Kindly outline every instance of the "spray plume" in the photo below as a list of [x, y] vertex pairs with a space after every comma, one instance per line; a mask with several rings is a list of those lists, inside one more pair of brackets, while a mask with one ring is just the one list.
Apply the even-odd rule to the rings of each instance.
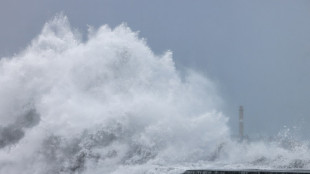
[[268, 145], [264, 143], [239, 143], [231, 140], [226, 117], [218, 111], [221, 101], [212, 82], [194, 71], [189, 71], [185, 77], [181, 78], [174, 65], [171, 52], [167, 51], [164, 55], [155, 55], [146, 44], [145, 40], [141, 39], [124, 24], [112, 29], [105, 25], [97, 29], [90, 29], [87, 41], [81, 41], [79, 34], [73, 32], [66, 17], [59, 15], [45, 25], [42, 31], [24, 51], [12, 57], [0, 59], [0, 173], [9, 173], [87, 173], [91, 174], [100, 173], [181, 173], [184, 169], [200, 166], [210, 167], [223, 166], [229, 167], [248, 166], [288, 166], [298, 156], [305, 168], [308, 164], [307, 157], [309, 153], [307, 145], [300, 145], [298, 150], [286, 149], [276, 145]]

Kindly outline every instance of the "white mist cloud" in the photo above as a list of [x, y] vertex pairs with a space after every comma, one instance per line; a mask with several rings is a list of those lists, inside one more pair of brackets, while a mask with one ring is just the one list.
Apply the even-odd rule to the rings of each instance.
[[[189, 72], [185, 78], [181, 79], [176, 70], [172, 58], [172, 53], [168, 52], [161, 56], [154, 55], [143, 39], [138, 38], [137, 33], [133, 32], [125, 25], [121, 25], [112, 30], [109, 26], [103, 26], [92, 31], [87, 41], [82, 42], [79, 35], [71, 29], [69, 22], [65, 16], [59, 15], [45, 25], [42, 31], [25, 50], [11, 58], [1, 59], [0, 65], [1, 69], [0, 73], [1, 119], [3, 127], [15, 124], [25, 112], [25, 107], [30, 106], [40, 115], [40, 122], [36, 119], [28, 119], [29, 123], [23, 127], [32, 127], [28, 129], [21, 129], [22, 136], [8, 144], [11, 151], [1, 150], [1, 170], [13, 173], [28, 165], [33, 165], [23, 172], [30, 173], [44, 173], [49, 172], [60, 173], [98, 171], [104, 168], [107, 173], [112, 172], [122, 165], [131, 165], [151, 163], [158, 164], [173, 163], [182, 161], [208, 159], [217, 146], [228, 138], [229, 134], [226, 117], [215, 110], [220, 101], [216, 93], [216, 88], [209, 80], [194, 72]], [[1, 130], [3, 135], [5, 131]]]
[[227, 118], [219, 110], [221, 102], [215, 86], [210, 80], [195, 72], [189, 70], [185, 77], [181, 78], [175, 67], [171, 51], [159, 56], [154, 54], [145, 41], [124, 24], [112, 29], [107, 25], [92, 29], [87, 40], [82, 42], [78, 33], [74, 32], [65, 16], [58, 15], [44, 26], [42, 31], [24, 51], [12, 57], [0, 60], [0, 148], [0, 172], [5, 173], [72, 173], [132, 173], [177, 173], [186, 168], [195, 167], [224, 167], [228, 168], [245, 167], [294, 167], [305, 168], [309, 166], [309, 152], [307, 143], [282, 145], [281, 142], [294, 142], [285, 140], [273, 143], [239, 143], [230, 139], [230, 133], [227, 123]]

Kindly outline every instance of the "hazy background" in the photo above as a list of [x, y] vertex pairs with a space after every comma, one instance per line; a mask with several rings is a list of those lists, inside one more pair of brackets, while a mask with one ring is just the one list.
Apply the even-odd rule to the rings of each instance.
[[192, 68], [205, 74], [215, 82], [224, 101], [223, 111], [230, 119], [230, 125], [233, 131], [237, 132], [238, 107], [241, 103], [245, 108], [245, 133], [251, 136], [266, 135], [275, 135], [286, 126], [293, 129], [304, 138], [310, 138], [308, 134], [310, 130], [310, 77], [310, 1], [288, 1], [282, 0], [274, 1], [270, 0], [260, 1], [230, 1], [216, 0], [212, 1], [200, 0], [191, 1], [179, 0], [79, 0], [0, 0], [0, 57], [13, 55], [23, 49], [40, 31], [45, 22], [52, 18], [57, 13], [62, 12], [67, 15], [72, 25], [82, 32], [86, 33], [87, 25], [98, 27], [103, 24], [108, 24], [113, 27], [125, 21], [134, 31], [140, 31], [140, 36], [145, 38], [153, 51], [157, 54], [161, 54], [169, 49], [173, 51], [176, 65], [181, 72], [185, 68]]

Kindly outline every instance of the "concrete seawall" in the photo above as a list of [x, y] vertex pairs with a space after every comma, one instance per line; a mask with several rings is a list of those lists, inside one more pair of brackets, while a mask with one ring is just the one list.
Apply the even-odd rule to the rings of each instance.
[[254, 169], [252, 170], [188, 170], [182, 174], [310, 174], [310, 170], [258, 170]]

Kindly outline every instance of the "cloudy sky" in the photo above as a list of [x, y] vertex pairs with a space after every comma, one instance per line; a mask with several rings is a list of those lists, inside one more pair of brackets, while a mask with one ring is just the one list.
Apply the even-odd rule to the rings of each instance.
[[96, 27], [106, 24], [114, 27], [124, 22], [135, 31], [140, 31], [140, 36], [146, 38], [148, 44], [156, 54], [162, 54], [168, 49], [173, 51], [177, 68], [181, 71], [187, 68], [191, 68], [203, 73], [214, 81], [224, 102], [223, 111], [230, 119], [230, 125], [236, 133], [238, 111], [238, 107], [241, 103], [245, 108], [246, 133], [252, 136], [276, 134], [286, 126], [291, 128], [295, 127], [298, 134], [306, 138], [310, 138], [307, 134], [310, 130], [310, 66], [310, 1], [266, 0], [258, 1], [237, 0], [233, 1], [216, 0], [212, 1], [202, 0], [122, 0], [26, 0], [0, 0], [0, 57], [9, 56], [22, 50], [40, 31], [44, 23], [60, 12], [68, 16], [72, 26], [85, 33], [88, 25]]

